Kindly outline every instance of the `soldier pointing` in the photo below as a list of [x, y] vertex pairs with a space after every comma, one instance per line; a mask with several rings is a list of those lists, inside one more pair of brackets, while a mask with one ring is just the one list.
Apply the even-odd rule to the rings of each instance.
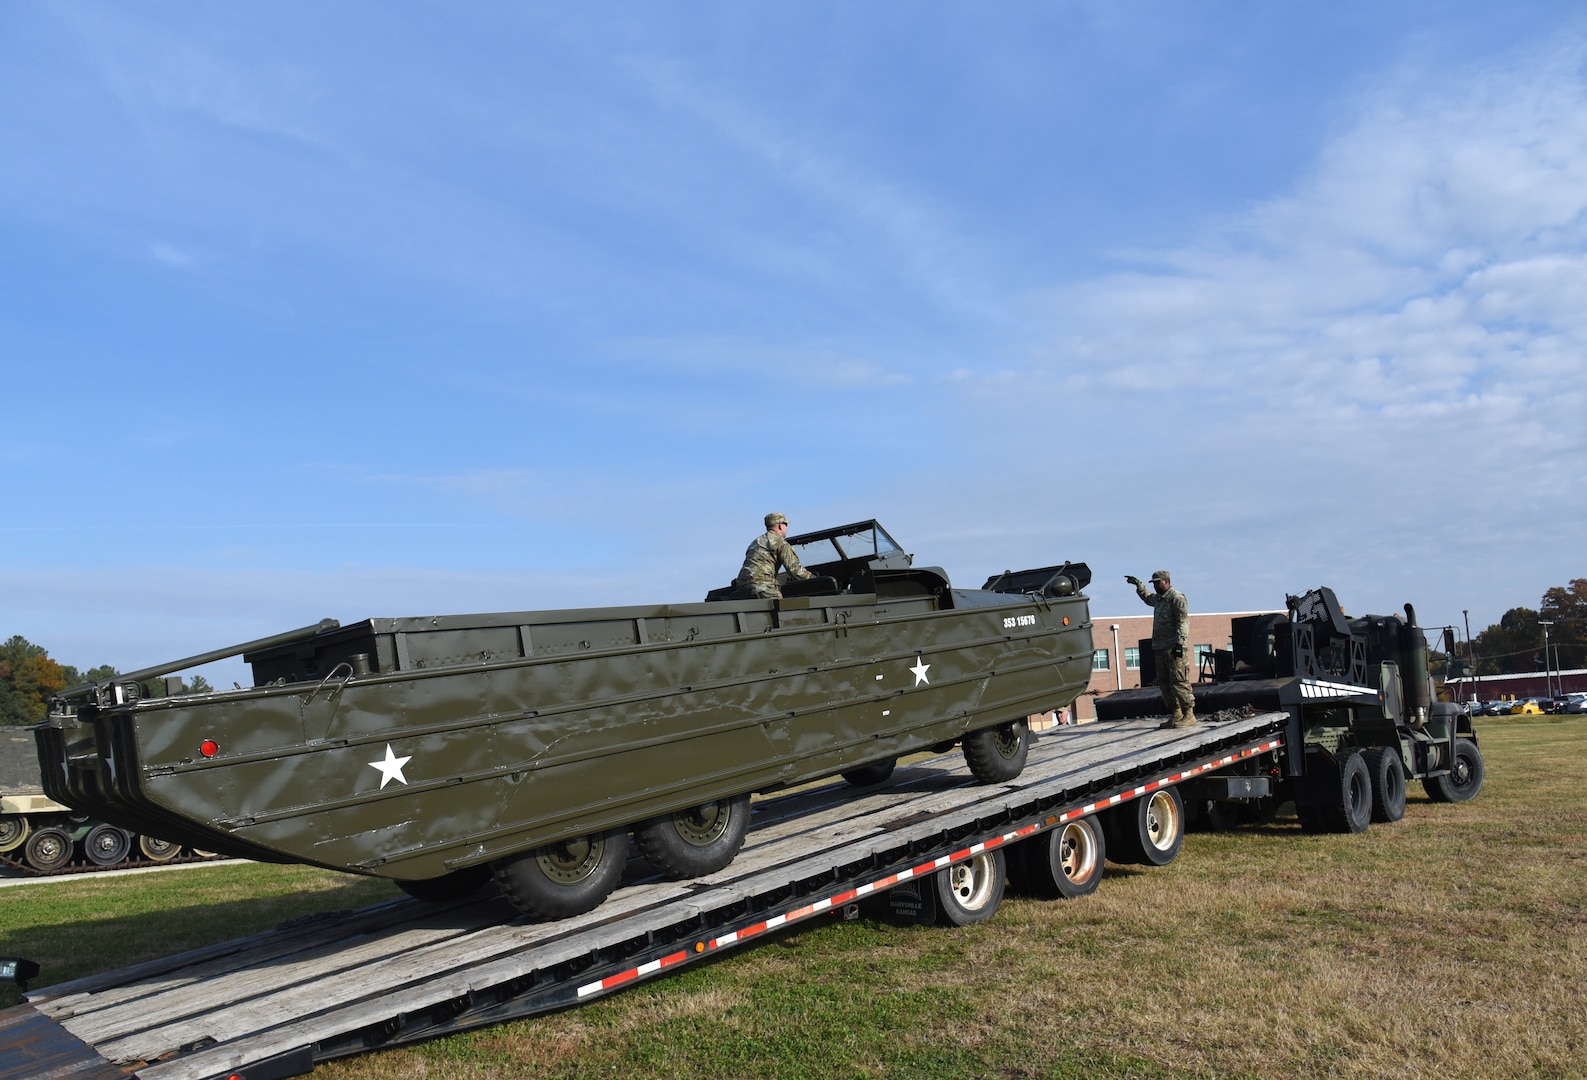
[[1187, 728], [1195, 725], [1194, 700], [1189, 684], [1189, 671], [1186, 653], [1188, 634], [1188, 605], [1184, 595], [1172, 587], [1169, 571], [1159, 570], [1150, 575], [1154, 593], [1149, 593], [1138, 577], [1126, 576], [1125, 581], [1134, 585], [1141, 600], [1154, 609], [1152, 642], [1159, 690], [1171, 719], [1162, 726], [1172, 728]]
[[803, 568], [796, 552], [786, 539], [788, 520], [782, 513], [766, 514], [764, 521], [767, 531], [751, 542], [747, 549], [743, 565], [734, 583], [742, 590], [747, 590], [756, 598], [782, 598], [777, 580], [779, 566], [784, 567], [791, 578], [803, 580], [814, 576], [811, 572]]

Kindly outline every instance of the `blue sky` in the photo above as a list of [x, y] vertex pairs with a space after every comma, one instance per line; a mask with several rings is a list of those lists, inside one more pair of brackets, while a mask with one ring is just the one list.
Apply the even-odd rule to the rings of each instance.
[[0, 6], [0, 459], [9, 492], [0, 526], [0, 634], [22, 633], [65, 663], [136, 668], [320, 619], [695, 600], [731, 576], [766, 510], [783, 510], [798, 530], [878, 516], [920, 560], [971, 586], [1001, 569], [1087, 560], [1096, 615], [1134, 612], [1122, 575], [1169, 567], [1197, 610], [1251, 610], [1327, 583], [1354, 614], [1415, 603], [1424, 624], [1489, 621], [1586, 571], [1587, 19], [1567, 3], [1184, 3], [443, 5], [438, 3], [11, 3]]

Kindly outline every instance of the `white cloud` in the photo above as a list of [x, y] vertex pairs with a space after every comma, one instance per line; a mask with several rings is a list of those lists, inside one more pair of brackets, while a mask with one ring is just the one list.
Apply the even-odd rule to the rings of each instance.
[[151, 245], [150, 253], [156, 260], [167, 265], [179, 267], [185, 267], [195, 265], [198, 260], [194, 254], [163, 242], [157, 242]]

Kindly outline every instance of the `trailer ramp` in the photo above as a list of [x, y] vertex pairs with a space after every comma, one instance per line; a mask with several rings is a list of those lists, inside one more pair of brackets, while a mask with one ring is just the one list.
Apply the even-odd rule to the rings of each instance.
[[147, 1080], [272, 1079], [308, 1073], [316, 1062], [572, 1006], [764, 937], [818, 915], [840, 913], [862, 898], [1084, 815], [1284, 745], [1287, 716], [1267, 713], [1181, 731], [1159, 729], [1154, 720], [1060, 727], [1037, 738], [1023, 774], [1005, 785], [977, 786], [956, 753], [898, 770], [887, 785], [866, 792], [838, 783], [757, 802], [748, 843], [732, 865], [708, 877], [678, 883], [637, 876], [591, 913], [556, 923], [526, 923], [507, 902], [488, 893], [467, 902], [431, 906], [407, 899], [289, 922], [274, 931], [39, 990], [0, 1017], [0, 1079], [135, 1075]]

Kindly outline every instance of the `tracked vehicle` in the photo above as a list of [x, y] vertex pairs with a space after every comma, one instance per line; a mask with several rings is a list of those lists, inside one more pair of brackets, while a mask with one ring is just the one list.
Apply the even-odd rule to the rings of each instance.
[[[1404, 816], [1407, 780], [1419, 780], [1432, 800], [1451, 803], [1475, 798], [1483, 782], [1483, 760], [1469, 714], [1456, 704], [1436, 701], [1429, 674], [1427, 644], [1410, 603], [1403, 615], [1346, 617], [1332, 589], [1322, 587], [1287, 599], [1287, 612], [1235, 618], [1230, 649], [1215, 650], [1192, 690], [1198, 715], [1205, 717], [1236, 711], [1285, 711], [1291, 718], [1290, 750], [1279, 760], [1245, 763], [1248, 779], [1231, 775], [1189, 786], [1181, 792], [1219, 828], [1292, 800], [1302, 827], [1312, 832], [1362, 832], [1372, 821], [1389, 822]], [[1096, 707], [1099, 720], [1122, 720], [1159, 714], [1163, 707], [1158, 690], [1144, 687], [1099, 697]], [[1143, 684], [1155, 682], [1151, 649], [1141, 648]]]
[[[978, 780], [997, 783], [1019, 774], [1029, 747], [1027, 716], [1069, 704], [1088, 679], [1092, 647], [1083, 562], [998, 575], [979, 589], [955, 589], [941, 568], [918, 566], [875, 520], [791, 538], [816, 579], [789, 584], [782, 600], [709, 599], [699, 603], [323, 623], [76, 690], [57, 698], [36, 734], [50, 797], [121, 826], [244, 858], [300, 862], [393, 879], [416, 897], [440, 899], [467, 893], [492, 876], [520, 911], [542, 918], [568, 917], [594, 908], [618, 883], [632, 834], [646, 857], [670, 878], [707, 874], [729, 863], [744, 840], [751, 795], [839, 773], [860, 784], [882, 779], [900, 754], [958, 743]], [[136, 681], [239, 653], [253, 667], [253, 687], [176, 698], [140, 699]]]
[[209, 857], [209, 853], [197, 852], [156, 836], [138, 834], [90, 817], [44, 795], [34, 735], [24, 728], [0, 728], [0, 865], [28, 875], [45, 875], [187, 861]]

